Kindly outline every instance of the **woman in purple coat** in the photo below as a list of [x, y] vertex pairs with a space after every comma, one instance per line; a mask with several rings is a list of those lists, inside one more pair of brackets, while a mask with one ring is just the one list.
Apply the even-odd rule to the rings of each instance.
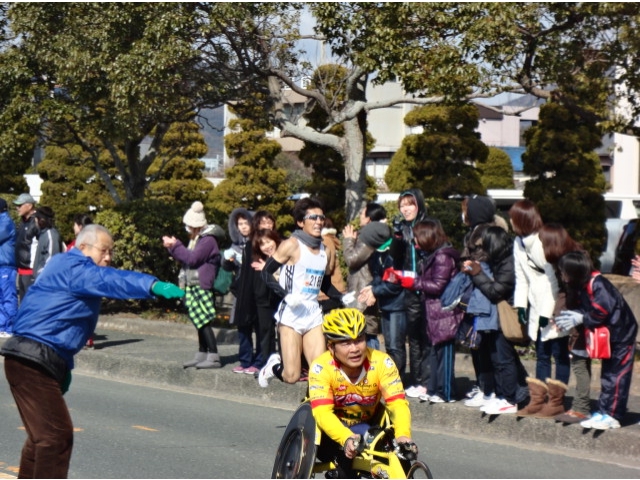
[[163, 245], [168, 249], [171, 256], [182, 263], [179, 279], [180, 286], [185, 289], [185, 304], [188, 310], [188, 316], [198, 331], [199, 349], [194, 359], [183, 364], [184, 368], [193, 367], [200, 369], [218, 368], [222, 366], [212, 325], [215, 315], [215, 300], [212, 287], [220, 264], [220, 254], [218, 244], [215, 236], [224, 232], [218, 225], [208, 225], [201, 202], [196, 201], [186, 213], [183, 220], [190, 239], [188, 246], [183, 245], [181, 241], [173, 237], [163, 236]]
[[432, 345], [429, 356], [431, 374], [427, 387], [428, 393], [420, 396], [420, 400], [434, 403], [455, 402], [456, 398], [454, 369], [455, 361], [455, 335], [464, 314], [461, 310], [443, 311], [440, 300], [441, 295], [450, 281], [458, 271], [459, 253], [450, 243], [439, 221], [428, 218], [417, 223], [413, 228], [415, 242], [425, 257], [417, 277], [403, 277], [400, 282], [403, 287], [422, 292], [428, 337]]

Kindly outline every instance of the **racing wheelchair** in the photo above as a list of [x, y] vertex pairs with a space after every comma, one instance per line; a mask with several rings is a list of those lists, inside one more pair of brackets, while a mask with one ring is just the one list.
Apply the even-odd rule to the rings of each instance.
[[[429, 467], [423, 462], [416, 459], [415, 453], [404, 449], [395, 442], [394, 430], [386, 409], [381, 409], [380, 419], [362, 438], [358, 447], [358, 453], [352, 461], [351, 468], [354, 478], [433, 478]], [[321, 461], [316, 458], [317, 449], [321, 433], [313, 417], [310, 403], [307, 401], [299, 406], [286, 428], [276, 455], [271, 478], [280, 478], [303, 479], [314, 478], [316, 474], [325, 473], [325, 478], [338, 478], [338, 465], [333, 461]]]

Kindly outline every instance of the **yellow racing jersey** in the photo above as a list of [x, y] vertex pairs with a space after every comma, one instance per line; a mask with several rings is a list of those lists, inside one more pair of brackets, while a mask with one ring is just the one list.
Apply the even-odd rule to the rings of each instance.
[[394, 425], [396, 437], [405, 436], [411, 439], [411, 414], [399, 373], [391, 357], [382, 352], [367, 347], [366, 358], [363, 364], [363, 372], [356, 384], [352, 383], [343, 372], [338, 361], [334, 358], [330, 351], [326, 351], [312, 363], [309, 372], [309, 394], [313, 415], [319, 428], [340, 445], [344, 444], [353, 433], [348, 427], [361, 423], [370, 423], [382, 398], [390, 414], [390, 418]]

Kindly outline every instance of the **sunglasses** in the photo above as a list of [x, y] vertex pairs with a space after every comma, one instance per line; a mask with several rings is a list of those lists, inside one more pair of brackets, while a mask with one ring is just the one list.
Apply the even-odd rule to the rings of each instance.
[[311, 214], [304, 216], [305, 221], [306, 220], [319, 221], [317, 220], [324, 221], [326, 218], [326, 216], [322, 214]]

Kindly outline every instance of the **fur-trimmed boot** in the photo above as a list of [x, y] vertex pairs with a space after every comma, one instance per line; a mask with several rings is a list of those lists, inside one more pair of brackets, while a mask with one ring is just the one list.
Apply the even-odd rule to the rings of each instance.
[[202, 369], [221, 368], [222, 366], [219, 355], [218, 353], [207, 353], [205, 360], [195, 365], [196, 369]]
[[547, 404], [545, 403], [548, 391], [548, 387], [544, 382], [532, 377], [527, 377], [526, 380], [529, 388], [530, 402], [523, 408], [517, 411], [516, 415], [520, 417], [525, 417], [534, 416]]
[[194, 359], [187, 362], [183, 363], [183, 368], [195, 367], [197, 364], [206, 360], [206, 352], [197, 352], [195, 355]]
[[548, 388], [549, 400], [538, 413], [534, 415], [536, 418], [553, 419], [558, 415], [565, 413], [564, 404], [564, 398], [568, 388], [566, 384], [560, 381], [549, 378], [546, 380]]

